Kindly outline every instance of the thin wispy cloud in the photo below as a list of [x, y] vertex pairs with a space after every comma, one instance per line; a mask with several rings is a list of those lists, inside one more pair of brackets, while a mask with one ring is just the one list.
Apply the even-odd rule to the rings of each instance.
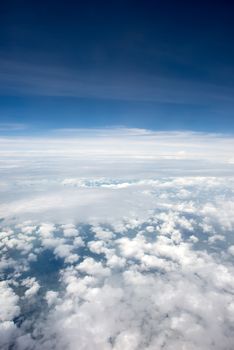
[[232, 103], [233, 89], [228, 86], [214, 84], [208, 81], [201, 83], [187, 79], [176, 79], [165, 77], [160, 74], [153, 75], [135, 71], [126, 73], [124, 72], [113, 72], [100, 69], [96, 70], [92, 68], [87, 70], [73, 69], [65, 66], [52, 66], [6, 60], [1, 60], [0, 85], [4, 86], [5, 93], [10, 94], [16, 93], [22, 95], [55, 96], [109, 99], [119, 100], [152, 101], [167, 103], [210, 103], [215, 101]]
[[28, 125], [20, 123], [1, 123], [0, 121], [0, 132], [10, 131], [8, 132], [15, 131], [19, 131], [26, 130], [28, 127]]

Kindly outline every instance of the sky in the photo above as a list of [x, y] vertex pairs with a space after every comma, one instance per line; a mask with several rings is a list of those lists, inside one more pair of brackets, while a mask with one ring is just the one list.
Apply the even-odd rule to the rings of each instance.
[[234, 334], [234, 122], [233, 116], [234, 46], [233, 6], [230, 1], [182, 1], [178, 0], [106, 1], [26, 1], [0, 0], [0, 350], [10, 350], [182, 350], [233, 350]]
[[0, 8], [0, 133], [4, 135], [44, 133], [57, 128], [108, 128], [113, 127], [144, 128], [158, 131], [189, 130], [204, 132], [232, 133], [234, 129], [233, 110], [234, 49], [232, 44], [234, 32], [233, 19], [233, 4], [229, 1], [92, 1], [38, 1], [1, 1]]

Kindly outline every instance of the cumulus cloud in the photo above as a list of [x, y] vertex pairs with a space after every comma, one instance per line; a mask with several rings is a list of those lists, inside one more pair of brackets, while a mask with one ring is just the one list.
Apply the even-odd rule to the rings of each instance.
[[10, 321], [16, 316], [19, 314], [19, 306], [17, 305], [19, 298], [13, 291], [9, 286], [7, 282], [5, 281], [1, 281], [0, 284], [1, 299], [0, 316], [0, 320], [3, 321]]
[[0, 347], [5, 350], [9, 348], [9, 346], [13, 343], [15, 339], [18, 334], [17, 328], [13, 321], [14, 318], [20, 314], [20, 308], [18, 304], [19, 298], [14, 292], [7, 282], [8, 281], [0, 281], [0, 296], [1, 294], [0, 303]]
[[25, 297], [30, 299], [31, 298], [39, 291], [40, 287], [39, 283], [36, 281], [35, 277], [29, 277], [25, 279], [24, 279], [22, 283], [22, 285], [26, 287], [27, 288], [25, 292]]

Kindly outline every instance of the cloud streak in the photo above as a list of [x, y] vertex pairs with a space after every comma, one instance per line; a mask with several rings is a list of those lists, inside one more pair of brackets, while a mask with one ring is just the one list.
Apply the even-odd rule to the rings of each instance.
[[89, 71], [77, 70], [72, 70], [68, 68], [18, 62], [2, 59], [0, 65], [3, 69], [0, 73], [0, 83], [4, 88], [4, 92], [9, 94], [47, 96], [58, 96], [88, 98], [102, 99], [140, 101], [151, 101], [169, 103], [194, 103], [205, 104], [213, 102], [227, 103], [232, 103], [233, 90], [228, 86], [220, 86], [207, 82], [199, 83], [199, 82], [180, 79], [167, 78], [159, 74], [155, 75], [150, 75], [134, 72], [119, 72], [97, 71], [89, 69]]

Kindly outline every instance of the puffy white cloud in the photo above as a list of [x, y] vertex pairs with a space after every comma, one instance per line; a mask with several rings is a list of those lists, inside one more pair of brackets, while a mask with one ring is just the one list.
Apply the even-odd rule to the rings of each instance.
[[0, 322], [0, 346], [2, 350], [8, 350], [10, 345], [14, 344], [15, 339], [18, 337], [19, 333], [19, 332], [15, 324], [11, 321], [3, 321], [5, 322]]
[[25, 295], [25, 297], [30, 299], [31, 298], [36, 295], [40, 288], [40, 286], [38, 282], [36, 281], [35, 277], [30, 277], [32, 278], [27, 277], [29, 278], [24, 279], [22, 283], [23, 286], [27, 288], [24, 295]]
[[57, 303], [58, 299], [58, 292], [54, 291], [48, 291], [46, 294], [45, 298], [49, 306], [51, 306]]
[[54, 224], [48, 223], [42, 223], [44, 224], [40, 225], [38, 232], [43, 238], [51, 238], [51, 235], [52, 237], [54, 230], [55, 232], [55, 228]]
[[67, 244], [61, 244], [57, 246], [54, 251], [57, 256], [62, 258], [66, 258], [67, 257], [71, 254], [72, 248], [72, 246]]
[[92, 229], [92, 230], [95, 234], [95, 237], [102, 240], [106, 241], [111, 240], [114, 236], [114, 234], [107, 229], [103, 229], [103, 228], [97, 226], [96, 228], [95, 225]]
[[232, 245], [228, 248], [228, 252], [232, 255], [234, 256], [234, 245]]
[[79, 233], [78, 231], [73, 224], [65, 224], [67, 225], [62, 225], [63, 231], [64, 236], [67, 237], [74, 237], [78, 235]]
[[101, 262], [97, 262], [92, 258], [86, 258], [76, 267], [77, 269], [78, 270], [92, 276], [102, 276], [104, 277], [109, 275], [110, 273], [110, 269], [106, 267], [105, 268]]
[[8, 285], [7, 281], [0, 281], [0, 296], [1, 294], [0, 303], [0, 321], [9, 321], [13, 320], [13, 318], [19, 315], [20, 311], [20, 309], [18, 305], [19, 297], [13, 292], [12, 288]]

